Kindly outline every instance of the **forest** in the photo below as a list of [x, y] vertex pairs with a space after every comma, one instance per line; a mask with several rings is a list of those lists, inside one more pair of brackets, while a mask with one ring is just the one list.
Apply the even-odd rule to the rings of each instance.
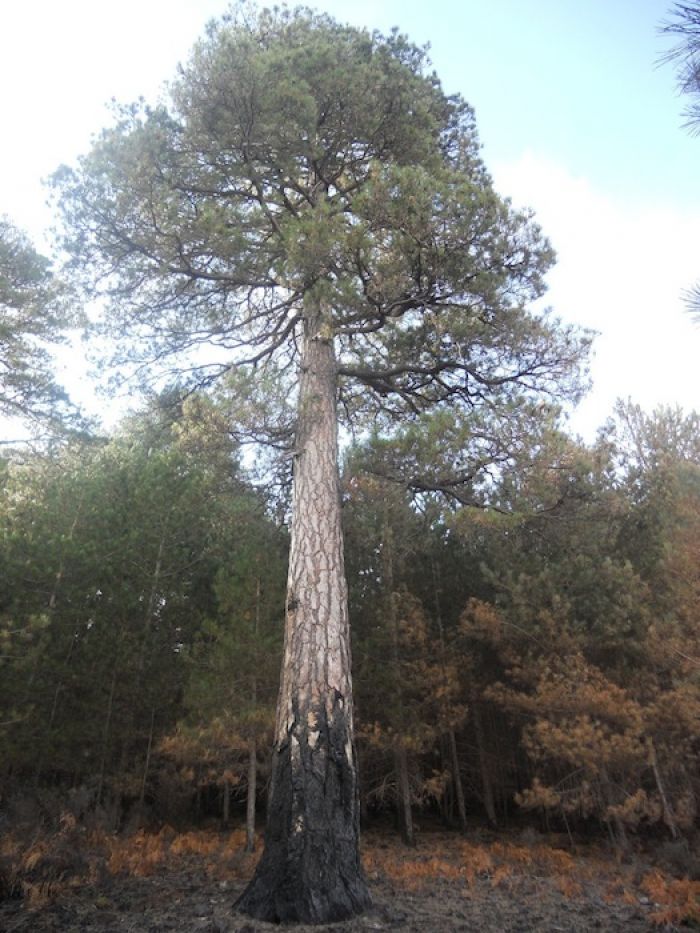
[[[343, 475], [343, 507], [350, 598], [362, 805], [368, 818], [395, 811], [405, 842], [414, 841], [413, 819], [425, 810], [463, 828], [470, 818], [496, 826], [528, 817], [576, 832], [605, 832], [622, 848], [638, 833], [680, 838], [692, 833], [697, 821], [698, 779], [696, 760], [700, 723], [698, 603], [700, 580], [700, 436], [697, 417], [664, 410], [647, 417], [632, 405], [621, 405], [592, 450], [553, 432], [526, 474], [502, 474], [482, 510], [425, 494], [416, 497], [361, 467], [364, 450], [349, 449]], [[214, 815], [227, 824], [236, 806], [266, 781], [281, 654], [287, 549], [284, 491], [267, 499], [242, 468], [235, 442], [221, 430], [222, 413], [210, 402], [167, 396], [125, 422], [113, 437], [76, 439], [4, 461], [2, 493], [3, 801], [35, 789], [80, 790], [110, 828], [156, 820], [168, 823]]]
[[[633, 833], [656, 833], [677, 839], [693, 831], [697, 817], [697, 745], [700, 722], [697, 612], [700, 581], [700, 434], [697, 416], [662, 410], [648, 417], [632, 404], [621, 404], [592, 449], [552, 430], [525, 471], [505, 470], [483, 489], [483, 508], [427, 494], [413, 495], [371, 469], [371, 448], [349, 447], [343, 470], [343, 513], [350, 598], [362, 805], [368, 817], [395, 810], [406, 842], [413, 841], [412, 812], [427, 809], [454, 825], [466, 826], [467, 814], [497, 827], [524, 812], [574, 831], [606, 832], [622, 847]], [[288, 540], [284, 481], [266, 496], [241, 464], [240, 451], [226, 426], [230, 414], [209, 400], [167, 394], [124, 422], [112, 438], [75, 438], [5, 458], [2, 485], [3, 799], [34, 788], [81, 789], [115, 830], [130, 820], [177, 821], [207, 814], [229, 822], [232, 806], [265, 782], [282, 647], [283, 610]]]
[[[62, 266], [50, 265], [8, 219], [0, 222], [0, 410], [34, 425], [32, 443], [2, 445], [0, 464], [0, 895], [9, 929], [182, 929], [174, 913], [121, 923], [115, 882], [166, 876], [197, 898], [207, 885], [256, 921], [322, 923], [368, 913], [374, 929], [636, 929], [698, 923], [700, 755], [700, 414], [669, 407], [650, 412], [621, 399], [590, 445], [567, 432], [566, 414], [586, 390], [590, 335], [533, 309], [554, 253], [532, 218], [498, 196], [479, 154], [473, 114], [465, 101], [445, 94], [421, 51], [401, 35], [368, 34], [307, 11], [281, 9], [212, 26], [173, 85], [171, 107], [125, 106], [76, 168], [59, 168], [52, 183], [62, 227]], [[110, 432], [83, 420], [52, 376], [49, 346], [82, 325], [106, 346], [114, 374], [144, 382], [140, 404]], [[608, 885], [607, 909], [589, 899], [568, 925], [518, 926], [516, 915], [486, 916], [552, 895], [574, 902], [602, 871]], [[505, 899], [459, 921], [439, 917], [439, 884], [484, 887]], [[251, 930], [212, 902], [187, 929]], [[91, 913], [70, 913], [62, 899], [88, 886]], [[414, 919], [427, 898], [421, 885], [433, 886], [433, 914]]]

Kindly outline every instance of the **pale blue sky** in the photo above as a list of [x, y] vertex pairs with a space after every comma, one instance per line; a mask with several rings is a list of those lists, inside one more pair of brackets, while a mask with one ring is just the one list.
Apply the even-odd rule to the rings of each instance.
[[700, 186], [694, 185], [699, 148], [681, 129], [681, 103], [676, 94], [674, 69], [655, 65], [668, 40], [659, 36], [657, 27], [666, 16], [669, 4], [662, 0], [474, 0], [401, 3], [397, 0], [348, 3], [327, 0], [316, 5], [360, 25], [370, 23], [384, 30], [396, 23], [418, 43], [430, 42], [436, 69], [448, 91], [460, 91], [475, 108], [487, 160], [512, 160], [526, 149], [537, 149], [603, 189], [629, 197], [679, 198], [700, 205]]
[[[696, 182], [700, 140], [682, 129], [683, 100], [676, 94], [674, 69], [656, 64], [668, 42], [658, 35], [658, 25], [668, 12], [667, 0], [407, 0], [321, 1], [312, 5], [347, 21], [385, 31], [396, 24], [417, 43], [431, 42], [433, 63], [448, 92], [459, 91], [475, 108], [485, 158], [500, 191], [533, 208], [560, 256], [547, 299], [563, 317], [600, 330], [593, 368], [594, 390], [571, 422], [589, 440], [611, 410], [616, 396], [631, 397], [649, 409], [661, 403], [700, 408], [700, 381], [697, 376], [700, 330], [685, 312], [679, 295], [700, 273], [700, 186]], [[202, 30], [207, 19], [227, 9], [225, 0], [26, 0], [0, 6], [0, 109], [4, 139], [0, 152], [0, 208], [38, 239], [50, 220], [40, 179], [87, 148], [90, 137], [108, 119], [104, 104], [113, 96], [124, 102], [141, 94], [151, 99]], [[63, 379], [90, 404], [92, 395], [74, 357], [63, 357]]]

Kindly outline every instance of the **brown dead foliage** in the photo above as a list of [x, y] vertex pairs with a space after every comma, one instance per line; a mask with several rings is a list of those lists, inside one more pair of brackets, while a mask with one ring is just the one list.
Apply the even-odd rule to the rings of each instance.
[[39, 907], [87, 884], [99, 884], [106, 876], [144, 878], [179, 869], [190, 859], [213, 880], [245, 879], [250, 876], [257, 860], [257, 854], [244, 852], [246, 837], [244, 829], [223, 834], [204, 830], [180, 833], [165, 825], [158, 833], [148, 833], [142, 830], [130, 835], [118, 836], [101, 831], [86, 832], [76, 826], [75, 821], [62, 826], [60, 832], [35, 836], [28, 841], [9, 834], [0, 839], [0, 864], [4, 865], [3, 878], [4, 898], [21, 897], [34, 907]]
[[[568, 851], [542, 841], [526, 843], [503, 839], [487, 842], [446, 833], [424, 833], [415, 849], [408, 849], [395, 838], [370, 833], [363, 843], [363, 865], [370, 881], [388, 885], [398, 892], [422, 893], [448, 885], [470, 900], [491, 889], [504, 888], [516, 894], [520, 886], [558, 892], [571, 902], [597, 892], [611, 905], [649, 906], [648, 920], [662, 927], [700, 923], [700, 882], [674, 877], [656, 868], [619, 864], [600, 850]], [[22, 897], [31, 908], [39, 908], [87, 884], [97, 887], [106, 879], [159, 877], [193, 866], [215, 882], [245, 882], [251, 875], [259, 854], [245, 853], [245, 832], [241, 829], [226, 833], [203, 830], [179, 833], [167, 825], [157, 833], [138, 832], [129, 836], [116, 836], [101, 832], [87, 833], [68, 820], [59, 832], [22, 841], [7, 835], [0, 842], [0, 864], [5, 866], [4, 897]]]
[[110, 874], [145, 877], [175, 868], [184, 860], [195, 859], [208, 876], [217, 880], [247, 878], [256, 864], [257, 854], [244, 852], [246, 835], [244, 830], [235, 830], [229, 833], [220, 833], [203, 830], [178, 833], [166, 825], [158, 834], [151, 834], [141, 831], [130, 837], [103, 837], [99, 841], [106, 852], [107, 867]]
[[462, 882], [466, 898], [478, 894], [478, 885], [517, 888], [521, 882], [554, 888], [570, 900], [582, 899], [588, 891], [603, 891], [606, 902], [633, 906], [650, 903], [652, 909], [648, 918], [659, 927], [700, 923], [700, 882], [675, 878], [658, 869], [647, 871], [639, 881], [639, 866], [622, 865], [602, 851], [592, 848], [583, 854], [574, 853], [545, 843], [521, 844], [506, 840], [487, 843], [465, 840], [442, 834], [426, 835], [413, 851], [398, 843], [370, 836], [364, 847], [363, 864], [369, 879], [386, 881], [405, 891], [416, 892], [447, 882]]
[[521, 876], [553, 878], [564, 883], [568, 892], [580, 887], [572, 876], [581, 877], [581, 869], [577, 859], [564, 850], [545, 845], [520, 845], [509, 842], [498, 842], [485, 843], [460, 840], [456, 837], [434, 834], [422, 841], [415, 851], [408, 850], [398, 844], [390, 844], [385, 841], [378, 842], [371, 837], [365, 847], [363, 863], [369, 877], [380, 875], [412, 891], [442, 879], [462, 879], [468, 887], [480, 880], [497, 886], [510, 878], [515, 879]]
[[693, 881], [687, 878], [673, 879], [657, 870], [652, 870], [643, 879], [640, 885], [657, 907], [651, 915], [652, 921], [662, 927], [674, 924], [700, 926], [700, 881]]

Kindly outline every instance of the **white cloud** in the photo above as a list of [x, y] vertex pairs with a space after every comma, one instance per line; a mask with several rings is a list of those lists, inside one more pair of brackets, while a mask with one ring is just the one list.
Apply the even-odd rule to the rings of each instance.
[[685, 211], [675, 204], [633, 203], [593, 188], [586, 179], [572, 176], [565, 168], [533, 152], [526, 152], [515, 162], [495, 164], [493, 173], [498, 190], [512, 197], [514, 204], [533, 207], [540, 224], [557, 251], [558, 263], [549, 276], [550, 289], [546, 300], [562, 318], [598, 330], [592, 368], [593, 390], [572, 418], [572, 428], [589, 440], [608, 415], [617, 397], [630, 398], [647, 409], [663, 404], [700, 409], [700, 379], [697, 372], [700, 353], [700, 326], [692, 322], [682, 301], [682, 292], [700, 277], [700, 256], [696, 247], [700, 239], [700, 213]]

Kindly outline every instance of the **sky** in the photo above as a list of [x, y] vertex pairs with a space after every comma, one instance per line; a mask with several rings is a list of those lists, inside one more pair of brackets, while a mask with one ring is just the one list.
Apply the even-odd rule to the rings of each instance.
[[[474, 107], [485, 161], [500, 192], [519, 206], [531, 207], [558, 254], [545, 301], [561, 318], [598, 332], [591, 369], [592, 389], [570, 420], [570, 430], [590, 442], [611, 412], [616, 398], [630, 399], [649, 411], [663, 404], [700, 410], [700, 327], [686, 312], [681, 293], [700, 278], [700, 185], [696, 182], [700, 139], [683, 128], [684, 99], [678, 95], [674, 68], [657, 62], [670, 42], [658, 32], [667, 15], [671, 0], [476, 0], [319, 0], [311, 5], [344, 21], [386, 32], [396, 25], [419, 45], [430, 43], [432, 62], [448, 93], [459, 92]], [[109, 121], [109, 100], [156, 99], [210, 19], [227, 10], [227, 0], [8, 0], [0, 6], [0, 115], [3, 131], [0, 152], [0, 208], [46, 252], [52, 218], [42, 180], [89, 148], [91, 138]], [[97, 398], [77, 348], [60, 356], [59, 378], [90, 413], [114, 418], [117, 407]]]

